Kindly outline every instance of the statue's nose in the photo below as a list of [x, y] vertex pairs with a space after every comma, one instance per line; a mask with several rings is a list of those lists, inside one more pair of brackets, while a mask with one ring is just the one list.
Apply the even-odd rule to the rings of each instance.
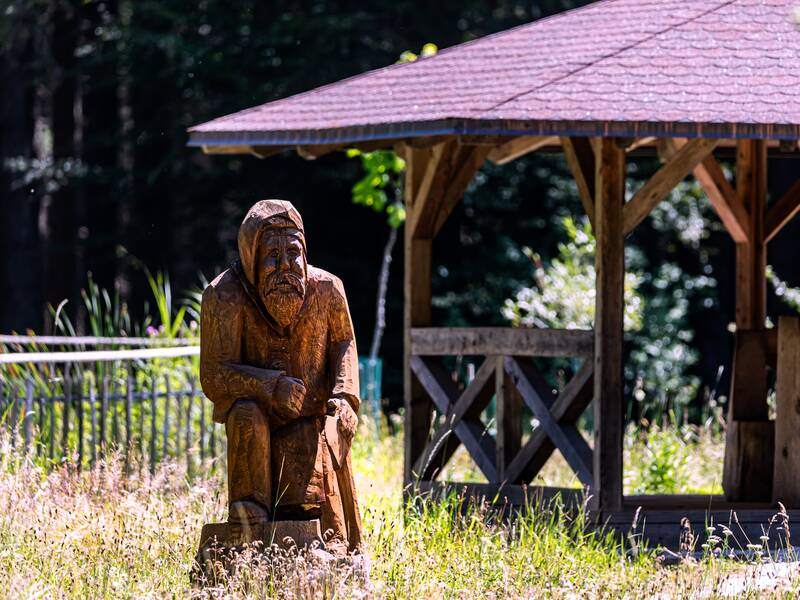
[[281, 253], [280, 258], [280, 265], [279, 265], [281, 270], [288, 270], [290, 266], [289, 263], [288, 257], [286, 253]]

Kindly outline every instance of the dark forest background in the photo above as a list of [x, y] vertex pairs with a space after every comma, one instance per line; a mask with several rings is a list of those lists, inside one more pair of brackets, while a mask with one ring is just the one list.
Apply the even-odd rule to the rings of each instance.
[[[248, 156], [208, 156], [186, 146], [186, 128], [218, 116], [395, 62], [404, 50], [418, 51], [427, 42], [446, 47], [585, 4], [568, 0], [478, 2], [473, 0], [429, 2], [386, 1], [120, 0], [0, 0], [0, 331], [47, 331], [51, 324], [47, 307], [68, 298], [67, 312], [80, 323], [79, 290], [87, 285], [87, 273], [102, 287], [117, 290], [136, 316], [150, 294], [141, 267], [168, 272], [176, 290], [190, 290], [217, 273], [235, 256], [235, 233], [245, 211], [257, 198], [290, 198], [305, 217], [310, 261], [343, 277], [362, 351], [368, 346], [374, 323], [374, 303], [382, 249], [388, 233], [385, 216], [351, 203], [351, 187], [361, 174], [359, 161], [338, 153], [310, 162], [290, 153], [262, 160]], [[534, 267], [520, 248], [532, 246], [546, 263], [564, 239], [563, 218], [580, 215], [580, 206], [561, 157], [532, 156], [503, 167], [486, 166], [436, 242], [434, 258], [436, 320], [442, 324], [507, 324], [499, 309], [521, 286], [530, 286]], [[684, 202], [660, 210], [629, 240], [631, 263], [647, 274], [640, 289], [648, 299], [641, 343], [629, 352], [644, 352], [636, 364], [667, 373], [678, 367], [699, 381], [690, 401], [699, 408], [715, 392], [725, 393], [726, 375], [718, 369], [729, 363], [733, 246], [706, 204]], [[385, 390], [395, 407], [399, 402], [402, 333], [402, 251], [397, 247], [389, 291], [387, 328], [384, 340]], [[800, 226], [794, 222], [770, 246], [770, 260], [777, 274], [792, 285], [800, 283], [796, 241]], [[698, 358], [683, 365], [653, 364], [652, 356], [679, 333]], [[771, 163], [770, 190], [775, 198], [796, 178], [797, 163], [784, 160]], [[658, 165], [653, 158], [631, 164], [631, 178], [643, 178]], [[688, 241], [681, 228], [700, 219], [706, 233]], [[773, 298], [771, 316], [789, 309]], [[681, 316], [669, 313], [677, 301], [685, 306]], [[642, 375], [632, 371], [627, 378], [633, 388]], [[657, 371], [650, 385], [660, 385]]]

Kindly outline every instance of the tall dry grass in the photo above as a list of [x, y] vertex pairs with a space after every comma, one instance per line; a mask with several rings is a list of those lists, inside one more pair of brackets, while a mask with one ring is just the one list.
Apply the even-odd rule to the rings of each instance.
[[[145, 468], [125, 478], [120, 460], [110, 460], [80, 474], [67, 466], [48, 472], [16, 455], [4, 438], [0, 446], [0, 596], [41, 598], [218, 597], [272, 597], [501, 598], [708, 597], [726, 593], [760, 595], [774, 592], [763, 580], [776, 575], [767, 564], [745, 566], [711, 557], [674, 568], [660, 568], [649, 551], [630, 557], [612, 537], [586, 533], [580, 518], [571, 520], [551, 511], [534, 512], [511, 523], [499, 521], [481, 507], [462, 511], [458, 499], [419, 503], [404, 510], [401, 504], [402, 446], [399, 436], [364, 434], [353, 452], [371, 570], [371, 584], [353, 575], [352, 569], [323, 567], [308, 558], [289, 554], [279, 561], [259, 563], [213, 588], [198, 591], [190, 586], [189, 575], [202, 523], [225, 518], [224, 481], [208, 472], [190, 479], [179, 465], [163, 464], [151, 478]], [[780, 580], [781, 593], [799, 588], [791, 572]], [[645, 456], [647, 451], [633, 446], [636, 456]]]

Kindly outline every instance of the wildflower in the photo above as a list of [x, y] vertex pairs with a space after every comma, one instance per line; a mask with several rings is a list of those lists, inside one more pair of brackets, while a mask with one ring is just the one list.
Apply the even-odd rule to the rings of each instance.
[[151, 325], [146, 328], [146, 332], [147, 336], [152, 337], [157, 335], [158, 334], [158, 330], [154, 327]]

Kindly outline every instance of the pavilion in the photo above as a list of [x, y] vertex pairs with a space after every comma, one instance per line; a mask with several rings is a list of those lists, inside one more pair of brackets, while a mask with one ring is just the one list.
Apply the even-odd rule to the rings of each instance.
[[[800, 335], [795, 319], [782, 319], [778, 329], [766, 329], [766, 247], [800, 208], [800, 177], [785, 195], [768, 203], [766, 180], [769, 157], [800, 155], [800, 33], [793, 19], [796, 0], [606, 0], [448, 49], [412, 63], [394, 65], [216, 119], [189, 129], [189, 144], [211, 154], [247, 153], [262, 157], [292, 149], [309, 160], [343, 148], [395, 148], [407, 161], [405, 192], [405, 481], [428, 491], [455, 484], [435, 480], [459, 444], [463, 444], [489, 482], [462, 486], [470, 491], [519, 503], [536, 494], [547, 498], [554, 490], [527, 486], [557, 447], [591, 495], [591, 509], [603, 519], [627, 528], [637, 507], [644, 508], [651, 540], [675, 543], [682, 515], [702, 529], [708, 517], [728, 523], [732, 508], [757, 539], [778, 501], [800, 510], [800, 412], [790, 407], [800, 395]], [[697, 179], [736, 246], [736, 336], [724, 470], [725, 497], [623, 495], [623, 287], [625, 238], [678, 183], [690, 175]], [[431, 328], [431, 244], [475, 174], [487, 160], [501, 165], [536, 151], [563, 152], [596, 236], [596, 323], [589, 331], [498, 328]], [[529, 357], [583, 357], [583, 365], [559, 393], [547, 388]], [[664, 164], [630, 199], [625, 198], [625, 158], [630, 152], [658, 154]], [[441, 355], [485, 356], [471, 384], [459, 393], [439, 362]], [[593, 404], [594, 442], [590, 447], [574, 425], [588, 404]], [[778, 368], [777, 424], [768, 415], [768, 374]], [[495, 394], [497, 399], [497, 434], [489, 436], [480, 414]], [[729, 181], [717, 160], [721, 151], [735, 156], [735, 180]], [[523, 444], [522, 406], [540, 423]]]

